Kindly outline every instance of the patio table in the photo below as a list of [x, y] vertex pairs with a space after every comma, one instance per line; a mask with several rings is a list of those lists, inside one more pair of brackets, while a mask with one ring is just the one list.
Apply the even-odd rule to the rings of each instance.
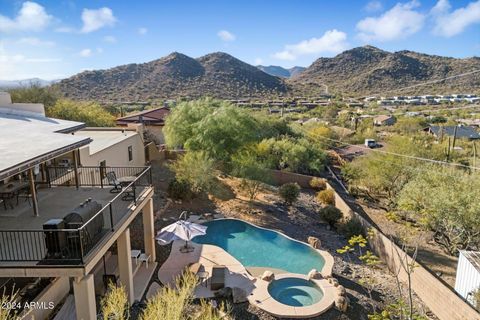
[[137, 266], [138, 263], [138, 259], [141, 254], [141, 250], [131, 250], [131, 258], [134, 258]]
[[12, 203], [12, 200], [17, 197], [17, 205], [18, 203], [18, 197], [19, 191], [29, 187], [29, 183], [24, 181], [14, 181], [6, 184], [2, 186], [0, 186], [0, 197], [3, 201], [5, 210], [7, 210], [7, 202], [10, 206], [12, 210], [14, 207]]
[[[117, 177], [118, 182], [124, 187], [128, 186], [128, 185], [134, 181], [135, 181], [136, 177], [134, 176], [126, 176], [118, 178]], [[129, 201], [134, 199], [135, 198], [134, 193], [135, 189], [135, 185], [131, 185], [131, 190], [127, 190], [123, 196], [122, 197], [123, 200]]]

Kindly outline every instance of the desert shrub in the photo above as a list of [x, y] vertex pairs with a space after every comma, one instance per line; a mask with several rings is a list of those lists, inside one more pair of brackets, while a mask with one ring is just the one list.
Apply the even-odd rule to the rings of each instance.
[[117, 286], [111, 282], [110, 282], [108, 286], [108, 290], [106, 295], [102, 298], [101, 303], [101, 307], [102, 319], [107, 320], [123, 320], [129, 318], [129, 309], [128, 305], [127, 294], [124, 286]]
[[206, 153], [199, 151], [200, 152], [191, 151], [193, 152], [188, 152], [170, 166], [175, 173], [178, 180], [187, 182], [190, 186], [192, 191], [196, 193], [211, 191], [215, 184], [217, 171], [215, 168], [215, 162]]
[[328, 205], [328, 206], [323, 208], [319, 211], [320, 215], [328, 224], [332, 226], [342, 218], [342, 214], [340, 210], [332, 205]]
[[282, 185], [279, 189], [279, 194], [286, 204], [289, 205], [293, 204], [297, 200], [300, 193], [300, 186], [296, 183], [287, 183]]
[[249, 150], [243, 150], [232, 156], [232, 174], [237, 177], [243, 179], [240, 186], [242, 190], [246, 192], [250, 200], [253, 201], [256, 197], [261, 188], [262, 184], [270, 182], [270, 173], [263, 163], [263, 162], [257, 160], [254, 154]]
[[313, 177], [309, 184], [310, 186], [310, 187], [316, 190], [325, 190], [326, 188], [326, 179], [317, 177]]
[[318, 191], [316, 198], [321, 204], [328, 205], [334, 205], [335, 203], [335, 195], [333, 190], [324, 190], [319, 192]]
[[171, 180], [167, 188], [167, 193], [168, 197], [174, 200], [185, 200], [190, 198], [191, 196], [191, 188], [188, 182], [181, 180], [180, 180], [175, 179]]
[[473, 302], [475, 307], [477, 311], [480, 311], [480, 286], [477, 290], [473, 291]]
[[76, 101], [65, 99], [58, 99], [54, 105], [46, 110], [47, 116], [67, 120], [83, 122], [88, 126], [95, 127], [107, 127], [115, 125], [115, 117], [107, 111], [99, 104], [95, 102], [80, 101]]
[[345, 222], [341, 223], [338, 228], [338, 231], [343, 234], [344, 234], [346, 238], [350, 238], [357, 235], [363, 235], [364, 233], [363, 227], [359, 221], [355, 219], [350, 219]]
[[195, 276], [187, 271], [182, 277], [176, 279], [175, 287], [166, 286], [159, 290], [156, 295], [151, 298], [147, 301], [147, 305], [140, 318], [141, 320], [162, 319], [188, 319], [189, 307], [193, 299], [194, 289], [197, 283]]

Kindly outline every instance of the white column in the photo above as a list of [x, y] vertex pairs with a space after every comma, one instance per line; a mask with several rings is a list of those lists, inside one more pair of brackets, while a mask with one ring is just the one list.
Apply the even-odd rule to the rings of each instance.
[[74, 296], [76, 312], [76, 316], [77, 320], [85, 320], [96, 319], [96, 302], [95, 297], [94, 276], [90, 274], [83, 277], [79, 277], [75, 278], [73, 282]]
[[117, 240], [118, 262], [119, 267], [120, 281], [125, 287], [130, 304], [134, 302], [134, 296], [133, 277], [132, 270], [131, 253], [130, 234], [130, 230], [127, 228], [119, 237]]
[[151, 256], [151, 260], [153, 263], [156, 259], [155, 242], [154, 219], [153, 200], [154, 199], [150, 198], [147, 203], [142, 210], [143, 219], [144, 239], [144, 245], [145, 253]]

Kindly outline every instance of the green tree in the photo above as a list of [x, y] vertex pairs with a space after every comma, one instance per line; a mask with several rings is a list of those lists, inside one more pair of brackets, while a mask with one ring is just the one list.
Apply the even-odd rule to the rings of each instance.
[[420, 223], [436, 232], [436, 240], [446, 248], [451, 254], [455, 254], [458, 249], [467, 249], [478, 250], [480, 246], [480, 203], [479, 199], [480, 181], [478, 174], [469, 174], [457, 169], [452, 170], [439, 168], [438, 166], [433, 166], [422, 174], [418, 175], [403, 188], [398, 198], [398, 207], [411, 213]]
[[196, 193], [205, 192], [209, 192], [214, 188], [216, 179], [217, 171], [215, 167], [215, 161], [208, 156], [204, 151], [193, 151], [192, 152], [188, 152], [170, 166], [176, 174], [176, 178], [180, 181], [186, 181], [191, 187], [192, 191]]
[[165, 126], [165, 135], [167, 143], [170, 147], [176, 147], [181, 146], [190, 151], [203, 151], [207, 153], [209, 157], [218, 161], [228, 162], [234, 153], [249, 143], [259, 139], [258, 128], [259, 130], [258, 122], [249, 114], [227, 102], [208, 98], [182, 103], [175, 107], [167, 119]]
[[36, 83], [32, 83], [31, 85], [25, 87], [12, 89], [9, 92], [14, 103], [42, 103], [48, 111], [49, 107], [53, 107], [57, 101], [61, 97], [58, 91], [52, 87], [43, 87]]
[[115, 126], [115, 118], [98, 104], [94, 102], [86, 102], [74, 101], [66, 99], [60, 99], [55, 104], [55, 105], [47, 110], [47, 116], [67, 120], [83, 122], [88, 126], [97, 127]]
[[266, 139], [255, 145], [255, 152], [259, 160], [266, 164], [271, 169], [283, 170], [305, 174], [317, 174], [323, 172], [326, 161], [326, 156], [323, 150], [317, 144], [313, 144], [306, 139], [297, 139], [290, 137], [283, 137], [278, 139], [274, 138]]
[[269, 183], [271, 177], [269, 171], [263, 162], [259, 161], [255, 155], [251, 150], [246, 149], [237, 153], [232, 160], [233, 168], [232, 173], [233, 175], [242, 179], [241, 187], [245, 190], [250, 200], [253, 201], [256, 197], [263, 183]]

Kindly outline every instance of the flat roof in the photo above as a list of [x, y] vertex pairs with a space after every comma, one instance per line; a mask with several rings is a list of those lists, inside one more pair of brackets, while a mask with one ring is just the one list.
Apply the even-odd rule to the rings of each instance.
[[78, 137], [89, 138], [93, 141], [89, 144], [90, 154], [91, 155], [106, 149], [122, 141], [130, 138], [138, 134], [136, 131], [119, 129], [86, 129], [74, 132], [74, 136]]
[[47, 160], [76, 149], [89, 143], [90, 139], [65, 133], [81, 128], [85, 125], [80, 122], [69, 121], [45, 117], [39, 114], [27, 113], [20, 113], [8, 108], [0, 108], [0, 180], [16, 174]]

